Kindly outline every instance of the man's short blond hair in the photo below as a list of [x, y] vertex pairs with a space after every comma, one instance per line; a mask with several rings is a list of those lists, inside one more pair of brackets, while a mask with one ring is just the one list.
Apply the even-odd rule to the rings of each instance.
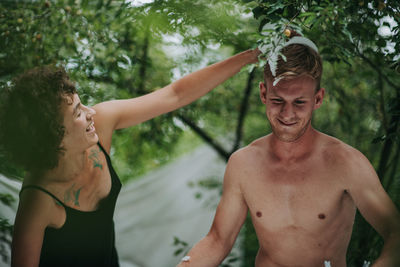
[[276, 73], [274, 78], [272, 74], [270, 68], [268, 64], [265, 65], [264, 72], [264, 77], [265, 85], [267, 80], [274, 81], [275, 78], [289, 79], [301, 76], [306, 75], [312, 78], [316, 81], [316, 93], [320, 88], [320, 83], [323, 69], [322, 66], [322, 60], [319, 54], [310, 47], [299, 44], [292, 44], [285, 47], [281, 50], [282, 54], [286, 57], [286, 61], [280, 56], [278, 57]]

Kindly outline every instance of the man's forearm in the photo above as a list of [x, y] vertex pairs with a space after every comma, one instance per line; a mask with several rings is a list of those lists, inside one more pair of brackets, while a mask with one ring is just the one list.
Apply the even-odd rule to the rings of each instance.
[[225, 246], [221, 243], [216, 240], [213, 236], [208, 235], [201, 240], [191, 249], [187, 255], [188, 260], [180, 262], [177, 267], [207, 267], [218, 266], [224, 259], [229, 252], [231, 248]]

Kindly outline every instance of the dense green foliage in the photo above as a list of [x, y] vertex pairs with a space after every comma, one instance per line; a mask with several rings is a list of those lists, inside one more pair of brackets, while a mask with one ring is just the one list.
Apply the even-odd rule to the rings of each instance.
[[[400, 162], [399, 124], [400, 120], [400, 3], [396, 1], [261, 0], [257, 1], [156, 0], [147, 4], [133, 5], [135, 1], [101, 0], [62, 0], [58, 1], [1, 1], [0, 6], [0, 81], [3, 85], [18, 73], [37, 65], [63, 64], [77, 83], [83, 103], [92, 104], [105, 100], [138, 96], [166, 85], [176, 78], [235, 53], [255, 46], [261, 37], [258, 32], [268, 23], [279, 29], [285, 26], [295, 27], [316, 43], [325, 62], [322, 83], [327, 92], [324, 104], [315, 114], [314, 126], [321, 131], [334, 136], [362, 151], [374, 165], [384, 186], [399, 207], [400, 174], [397, 167]], [[261, 70], [248, 68], [203, 98], [184, 108], [129, 129], [119, 131], [115, 134], [111, 153], [118, 172], [124, 181], [131, 179], [168, 161], [188, 148], [182, 144], [200, 143], [194, 134], [214, 147], [225, 159], [236, 149], [269, 132], [269, 127], [258, 94], [258, 82], [262, 80]], [[373, 260], [379, 253], [382, 241], [358, 215], [348, 255], [349, 266], [359, 266], [363, 259]], [[249, 220], [247, 220], [245, 242], [246, 266], [253, 266], [257, 242]], [[0, 152], [0, 173], [23, 176], [23, 172], [10, 165]], [[187, 134], [189, 128], [193, 133]]]

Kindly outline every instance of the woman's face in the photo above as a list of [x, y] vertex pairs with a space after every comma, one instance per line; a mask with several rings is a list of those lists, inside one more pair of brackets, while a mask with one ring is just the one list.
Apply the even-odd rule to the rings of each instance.
[[63, 107], [65, 134], [62, 142], [62, 146], [68, 151], [82, 152], [97, 143], [99, 139], [98, 138], [94, 125], [93, 117], [95, 113], [95, 110], [82, 104], [78, 95], [74, 94], [73, 96], [66, 96], [66, 101]]

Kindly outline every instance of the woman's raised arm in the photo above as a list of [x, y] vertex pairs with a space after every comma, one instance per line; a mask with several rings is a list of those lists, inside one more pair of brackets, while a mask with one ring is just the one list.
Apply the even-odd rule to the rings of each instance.
[[129, 127], [153, 118], [159, 115], [172, 111], [188, 104], [199, 98], [240, 71], [241, 68], [248, 64], [257, 62], [260, 51], [256, 49], [242, 52], [224, 60], [187, 75], [180, 79], [160, 89], [146, 95], [131, 99], [107, 101], [94, 106], [96, 112], [95, 119], [96, 129], [103, 128], [114, 130]]

